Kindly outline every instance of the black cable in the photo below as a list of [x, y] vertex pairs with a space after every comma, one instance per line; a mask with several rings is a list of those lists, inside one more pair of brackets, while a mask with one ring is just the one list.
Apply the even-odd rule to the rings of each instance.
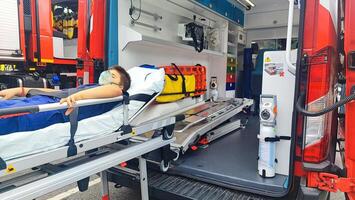
[[342, 99], [329, 107], [325, 108], [322, 110], [314, 112], [311, 112], [305, 109], [304, 110], [304, 105], [305, 95], [303, 92], [299, 97], [297, 103], [296, 102], [296, 107], [297, 111], [301, 113], [303, 115], [311, 117], [314, 117], [323, 115], [340, 107], [353, 100], [355, 100], [355, 93]]
[[141, 7], [141, 0], [139, 0], [139, 13], [137, 18], [134, 18], [133, 15], [135, 8], [133, 5], [133, 0], [130, 0], [131, 4], [129, 12], [129, 14], [131, 18], [134, 22], [139, 20], [139, 19], [141, 15], [141, 10], [142, 12]]

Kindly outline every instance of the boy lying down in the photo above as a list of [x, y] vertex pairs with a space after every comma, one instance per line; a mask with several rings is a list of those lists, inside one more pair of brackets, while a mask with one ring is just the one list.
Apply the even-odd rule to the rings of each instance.
[[[130, 87], [131, 81], [129, 74], [121, 66], [115, 66], [108, 70], [101, 73], [99, 80], [99, 85], [91, 85], [77, 88], [72, 94], [60, 100], [60, 104], [66, 102], [69, 108], [66, 113], [67, 116], [72, 112], [75, 102], [80, 100], [91, 99], [110, 98], [114, 97], [121, 96], [123, 91], [127, 91]], [[7, 89], [0, 92], [0, 97], [3, 97], [3, 100], [8, 100], [14, 97], [28, 97], [32, 96], [30, 91], [36, 91], [35, 93], [39, 91], [42, 94], [48, 93], [50, 96], [50, 93], [56, 93], [60, 91], [60, 90], [40, 88], [33, 88], [17, 87], [19, 88]], [[51, 101], [47, 103], [52, 103]]]
[[[65, 113], [62, 111], [51, 111], [19, 116], [0, 116], [0, 127], [7, 127], [0, 129], [0, 135], [5, 135], [14, 132], [36, 130], [57, 123], [61, 123], [68, 122], [69, 118], [67, 117], [74, 109], [76, 101], [88, 99], [110, 98], [119, 96], [130, 88], [131, 83], [131, 79], [128, 73], [121, 66], [115, 66], [110, 69], [101, 73], [98, 85], [85, 85], [74, 89], [66, 90], [43, 89], [37, 88], [14, 88], [0, 91], [0, 97], [4, 97], [0, 102], [0, 109], [4, 108], [21, 107], [31, 105], [35, 105], [53, 103], [67, 103], [69, 107]], [[112, 103], [100, 104], [96, 105], [81, 107], [79, 113], [78, 120], [87, 118], [107, 112], [120, 103], [114, 102]], [[27, 97], [25, 98], [13, 98], [15, 97]]]

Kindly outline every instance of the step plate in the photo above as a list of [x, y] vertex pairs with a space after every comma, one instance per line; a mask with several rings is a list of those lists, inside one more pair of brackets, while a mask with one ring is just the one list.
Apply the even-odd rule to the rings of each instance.
[[[149, 171], [148, 175], [148, 179], [149, 187], [151, 198], [153, 197], [159, 199], [178, 199], [201, 200], [206, 200], [204, 199], [213, 200], [263, 200], [268, 198], [252, 194], [228, 189], [218, 186], [193, 180], [188, 178], [177, 176], [164, 174], [159, 172], [153, 171]], [[117, 170], [113, 168], [109, 170], [110, 176], [110, 180], [120, 185], [128, 187], [139, 188], [139, 177], [121, 173]]]

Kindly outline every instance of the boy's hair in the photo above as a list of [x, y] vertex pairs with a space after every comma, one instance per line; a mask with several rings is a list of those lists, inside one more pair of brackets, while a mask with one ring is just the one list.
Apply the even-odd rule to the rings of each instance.
[[123, 88], [123, 91], [127, 91], [130, 88], [131, 84], [131, 78], [127, 71], [123, 68], [121, 66], [115, 65], [116, 66], [112, 66], [111, 69], [113, 69], [117, 71], [120, 75], [121, 80], [120, 84]]

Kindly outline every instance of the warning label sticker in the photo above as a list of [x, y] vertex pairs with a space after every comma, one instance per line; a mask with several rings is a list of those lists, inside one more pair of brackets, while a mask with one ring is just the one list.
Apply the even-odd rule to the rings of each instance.
[[282, 63], [265, 63], [264, 66], [265, 73], [266, 72], [270, 75], [278, 75], [283, 76], [284, 74], [284, 64]]

